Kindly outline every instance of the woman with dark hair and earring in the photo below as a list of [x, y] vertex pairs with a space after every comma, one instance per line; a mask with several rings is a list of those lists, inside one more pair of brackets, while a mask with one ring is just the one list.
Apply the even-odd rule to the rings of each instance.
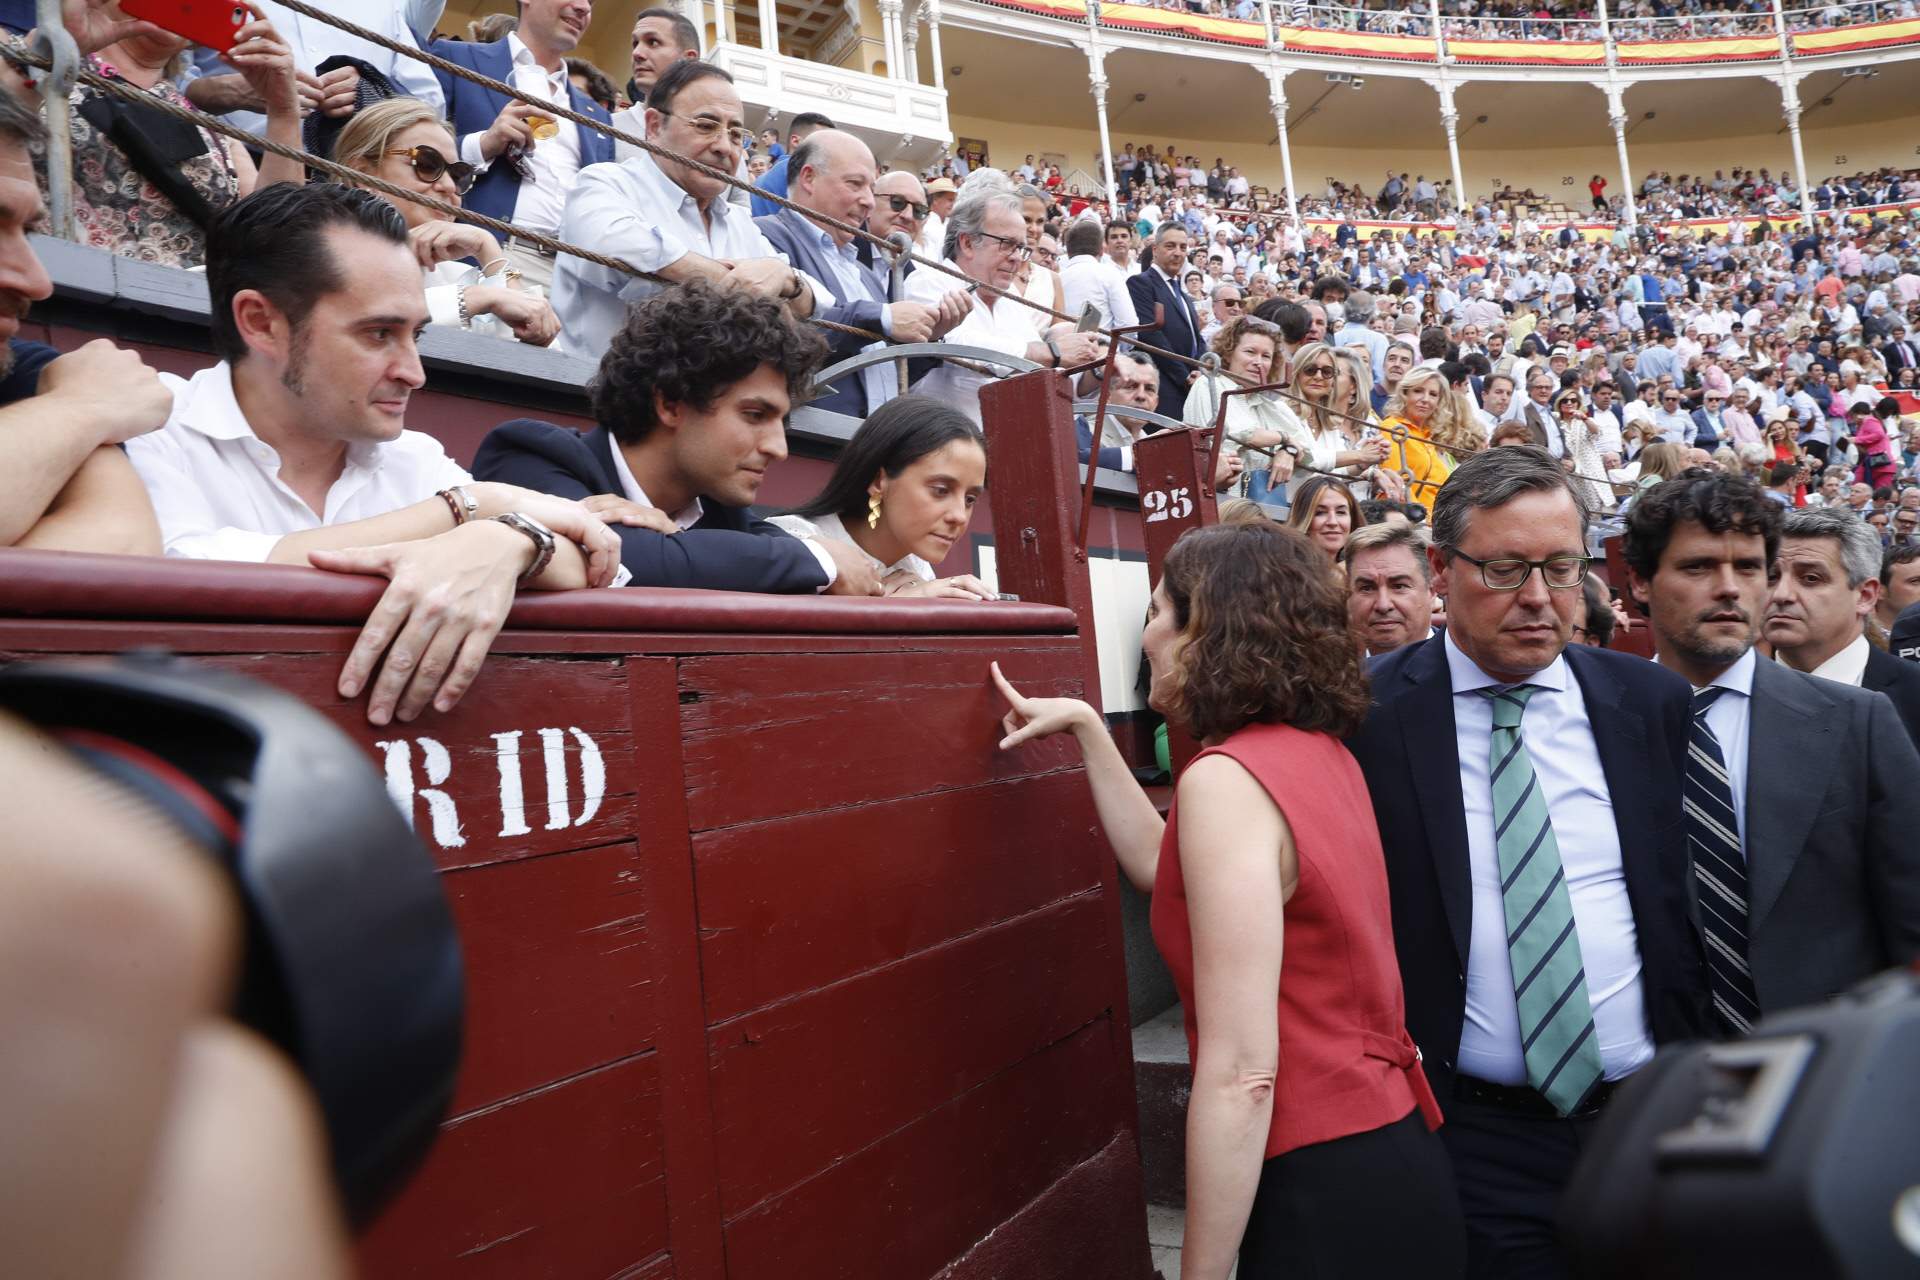
[[970, 525], [973, 509], [985, 487], [986, 457], [981, 433], [964, 414], [931, 397], [908, 394], [896, 398], [877, 409], [857, 429], [842, 452], [826, 488], [812, 501], [770, 521], [801, 539], [838, 541], [856, 546], [872, 560], [886, 595], [994, 601], [995, 593], [970, 573], [936, 580], [933, 566], [945, 560]]
[[1383, 853], [1365, 780], [1341, 739], [1362, 724], [1370, 699], [1343, 599], [1320, 551], [1276, 523], [1200, 528], [1180, 538], [1167, 557], [1143, 640], [1151, 672], [1150, 704], [1205, 746], [1182, 773], [1164, 823], [1118, 751], [1100, 714], [1083, 701], [1022, 696], [993, 665], [991, 675], [1010, 704], [1002, 750], [1064, 731], [1077, 739], [1103, 827], [1129, 880], [1152, 897], [1152, 929], [1183, 1002], [1194, 1071], [1187, 1120], [1186, 1218], [1181, 1273], [1190, 1280], [1225, 1280], [1238, 1254], [1239, 1279], [1465, 1274], [1467, 1241], [1450, 1165], [1436, 1134], [1440, 1114], [1405, 1025], [1404, 998], [1393, 945]]

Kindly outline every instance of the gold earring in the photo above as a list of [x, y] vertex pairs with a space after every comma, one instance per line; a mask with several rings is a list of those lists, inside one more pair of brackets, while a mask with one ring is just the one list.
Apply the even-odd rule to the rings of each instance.
[[880, 519], [881, 503], [881, 497], [877, 494], [870, 495], [867, 522], [871, 530], [877, 528]]

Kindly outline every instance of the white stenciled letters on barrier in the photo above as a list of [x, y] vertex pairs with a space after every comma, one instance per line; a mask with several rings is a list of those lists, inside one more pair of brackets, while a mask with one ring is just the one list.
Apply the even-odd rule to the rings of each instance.
[[[443, 788], [451, 776], [451, 758], [446, 748], [435, 739], [423, 736], [413, 740], [380, 741], [374, 745], [384, 753], [384, 774], [390, 796], [410, 825], [414, 824], [414, 802], [416, 797], [426, 802], [434, 841], [443, 848], [464, 847], [465, 841], [453, 799]], [[413, 766], [413, 746], [417, 743], [425, 785], [416, 787]]]

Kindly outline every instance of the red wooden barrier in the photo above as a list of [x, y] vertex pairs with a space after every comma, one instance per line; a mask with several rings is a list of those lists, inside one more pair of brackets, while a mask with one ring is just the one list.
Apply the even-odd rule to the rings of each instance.
[[[380, 729], [332, 691], [338, 668], [381, 584], [298, 569], [0, 552], [0, 659], [116, 652], [131, 643], [163, 646], [292, 690], [362, 744], [443, 869], [470, 971], [467, 1049], [452, 1115], [420, 1175], [362, 1241], [369, 1277], [795, 1277], [1147, 1279], [1148, 1265], [1113, 868], [1070, 747], [1054, 742], [1002, 754], [989, 658], [1032, 693], [1082, 695], [1091, 669], [1073, 614], [1049, 605], [864, 602], [633, 590], [530, 599], [518, 606], [475, 688], [454, 712]], [[1036, 570], [1003, 552], [1003, 580], [1034, 588]]]
[[[1143, 533], [1151, 581], [1157, 586], [1163, 564], [1174, 543], [1191, 529], [1218, 523], [1217, 497], [1213, 484], [1212, 429], [1191, 428], [1146, 436], [1137, 443], [1134, 451]], [[1199, 750], [1198, 744], [1179, 726], [1168, 723], [1169, 758], [1176, 776]]]

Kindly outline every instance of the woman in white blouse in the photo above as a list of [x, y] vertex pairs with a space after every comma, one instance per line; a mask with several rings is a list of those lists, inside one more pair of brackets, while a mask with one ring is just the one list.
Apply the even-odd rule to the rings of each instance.
[[934, 565], [944, 561], [965, 534], [986, 481], [986, 454], [980, 432], [964, 414], [931, 397], [907, 394], [888, 402], [868, 417], [850, 438], [825, 489], [812, 501], [771, 521], [799, 539], [849, 542], [867, 555], [882, 578], [885, 595], [991, 601], [997, 595], [970, 573], [936, 579]]
[[[1292, 477], [1297, 459], [1311, 462], [1312, 440], [1307, 429], [1283, 399], [1269, 392], [1228, 397], [1224, 424], [1226, 443], [1240, 450], [1248, 481], [1246, 495], [1256, 501], [1285, 507], [1286, 484]], [[1210, 347], [1221, 360], [1220, 372], [1203, 372], [1190, 388], [1181, 419], [1189, 425], [1212, 426], [1224, 393], [1238, 386], [1258, 386], [1269, 382], [1280, 338], [1277, 324], [1244, 315], [1221, 326]]]
[[[559, 334], [558, 318], [543, 297], [515, 288], [505, 255], [490, 233], [476, 226], [446, 220], [424, 205], [379, 193], [393, 203], [408, 225], [410, 243], [423, 269], [431, 323], [461, 327], [538, 346], [549, 346]], [[456, 206], [474, 179], [474, 169], [459, 161], [454, 138], [433, 107], [413, 98], [392, 98], [358, 112], [335, 140], [334, 158], [338, 163]]]
[[[1307, 464], [1321, 471], [1341, 470], [1344, 479], [1362, 495], [1372, 492], [1377, 482], [1382, 497], [1396, 501], [1404, 499], [1404, 486], [1396, 476], [1378, 471], [1391, 450], [1388, 442], [1377, 435], [1366, 435], [1370, 413], [1364, 396], [1358, 394], [1357, 379], [1333, 346], [1322, 342], [1308, 342], [1295, 351], [1291, 373], [1291, 390], [1297, 398], [1293, 407], [1310, 432], [1314, 451]], [[1289, 501], [1296, 500], [1300, 486], [1314, 473], [1297, 473], [1289, 488]]]

